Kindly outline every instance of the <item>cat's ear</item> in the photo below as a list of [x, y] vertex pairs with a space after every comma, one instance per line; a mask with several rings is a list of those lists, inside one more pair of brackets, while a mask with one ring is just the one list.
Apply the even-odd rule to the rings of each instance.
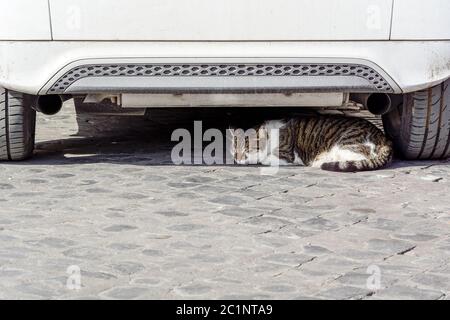
[[262, 123], [257, 125], [256, 125], [251, 128], [252, 129], [256, 132], [259, 132], [261, 130], [265, 130], [265, 122]]

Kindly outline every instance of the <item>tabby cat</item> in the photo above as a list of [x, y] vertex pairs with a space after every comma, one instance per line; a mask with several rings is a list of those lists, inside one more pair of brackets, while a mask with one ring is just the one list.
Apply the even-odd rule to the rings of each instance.
[[254, 135], [250, 135], [242, 130], [234, 130], [230, 129], [232, 141], [231, 146], [231, 152], [237, 164], [254, 164], [273, 165], [274, 161], [280, 165], [294, 164], [318, 167], [325, 170], [346, 172], [372, 170], [381, 168], [390, 163], [393, 153], [392, 142], [386, 138], [382, 131], [365, 119], [340, 116], [309, 116], [285, 120], [269, 120], [257, 127]]

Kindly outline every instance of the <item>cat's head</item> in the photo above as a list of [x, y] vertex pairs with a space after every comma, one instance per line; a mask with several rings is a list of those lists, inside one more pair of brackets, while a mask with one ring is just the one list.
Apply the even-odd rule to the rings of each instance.
[[259, 141], [259, 135], [257, 130], [253, 129], [249, 129], [244, 131], [243, 129], [229, 128], [229, 134], [227, 135], [230, 140], [229, 143], [229, 150], [236, 164], [256, 164], [259, 162], [255, 158], [263, 141]]
[[278, 140], [274, 143], [272, 135], [278, 130], [285, 125], [285, 121], [271, 120], [265, 122], [258, 127], [245, 130], [241, 129], [229, 128], [229, 133], [227, 136], [230, 140], [229, 142], [230, 152], [236, 164], [266, 164], [278, 148]]

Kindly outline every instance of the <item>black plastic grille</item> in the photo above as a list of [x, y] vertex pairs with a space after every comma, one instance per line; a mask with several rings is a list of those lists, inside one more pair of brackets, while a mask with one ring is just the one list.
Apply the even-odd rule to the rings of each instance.
[[116, 76], [121, 77], [146, 76], [151, 77], [190, 77], [213, 76], [217, 77], [224, 76], [230, 77], [231, 76], [354, 76], [366, 79], [372, 86], [375, 91], [392, 92], [392, 88], [382, 76], [370, 67], [356, 64], [126, 64], [104, 65], [86, 65], [75, 67], [62, 76], [47, 92], [51, 94], [63, 93], [71, 84], [80, 79], [88, 77]]

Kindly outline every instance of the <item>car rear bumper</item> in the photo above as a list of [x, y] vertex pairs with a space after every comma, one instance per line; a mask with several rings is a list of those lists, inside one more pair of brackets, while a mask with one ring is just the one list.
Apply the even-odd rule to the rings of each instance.
[[9, 89], [31, 94], [59, 94], [105, 92], [143, 92], [178, 91], [199, 92], [215, 90], [220, 91], [268, 91], [272, 90], [346, 92], [387, 92], [402, 93], [420, 90], [438, 83], [450, 77], [450, 41], [312, 41], [290, 42], [117, 42], [85, 41], [0, 41], [0, 85]]

